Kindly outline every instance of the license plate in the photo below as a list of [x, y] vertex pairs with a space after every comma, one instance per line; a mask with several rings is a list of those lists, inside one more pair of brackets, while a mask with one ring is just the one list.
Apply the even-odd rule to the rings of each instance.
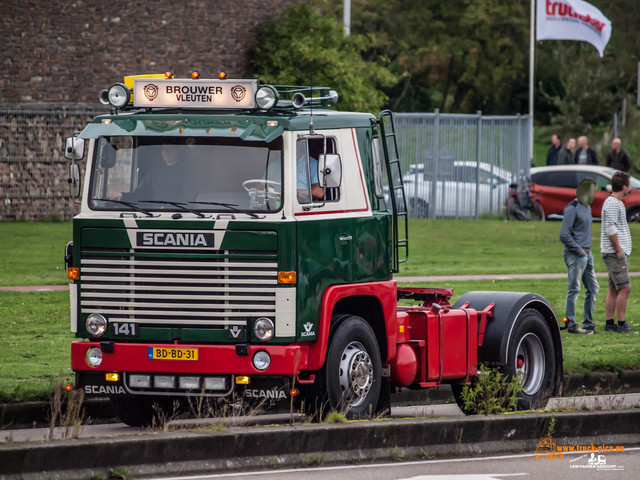
[[196, 348], [161, 347], [149, 347], [148, 352], [148, 359], [179, 360], [187, 360], [198, 361], [198, 349]]

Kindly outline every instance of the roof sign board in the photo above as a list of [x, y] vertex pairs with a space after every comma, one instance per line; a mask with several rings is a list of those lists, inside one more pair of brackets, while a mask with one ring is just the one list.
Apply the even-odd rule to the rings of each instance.
[[255, 96], [258, 86], [258, 80], [203, 80], [134, 78], [134, 106], [149, 108], [168, 107], [222, 109], [251, 109], [256, 108], [255, 101]]

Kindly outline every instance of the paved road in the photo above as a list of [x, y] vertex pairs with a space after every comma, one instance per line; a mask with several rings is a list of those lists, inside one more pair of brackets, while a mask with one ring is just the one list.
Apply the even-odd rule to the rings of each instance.
[[248, 478], [264, 480], [290, 480], [298, 479], [303, 475], [306, 480], [319, 480], [335, 478], [342, 480], [416, 480], [509, 480], [513, 479], [542, 480], [561, 478], [565, 480], [583, 480], [593, 478], [605, 478], [613, 480], [636, 480], [640, 469], [640, 448], [628, 448], [625, 452], [604, 454], [602, 458], [595, 457], [599, 463], [593, 462], [589, 463], [590, 456], [584, 453], [568, 454], [562, 459], [536, 459], [533, 453], [522, 454], [434, 460], [357, 465], [323, 466], [300, 469], [268, 469], [222, 474], [179, 476], [159, 476], [151, 478], [159, 480], [210, 480]]

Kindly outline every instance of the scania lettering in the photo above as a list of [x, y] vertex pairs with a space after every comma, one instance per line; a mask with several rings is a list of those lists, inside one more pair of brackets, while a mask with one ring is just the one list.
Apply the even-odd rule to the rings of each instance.
[[[450, 384], [459, 403], [463, 386], [475, 381], [480, 364], [496, 366], [520, 381], [519, 405], [523, 408], [543, 406], [562, 379], [562, 348], [557, 319], [547, 300], [534, 293], [468, 291], [451, 305], [451, 288], [398, 288], [393, 276], [408, 256], [408, 216], [392, 113], [368, 114], [332, 110], [339, 94], [325, 87], [273, 86], [254, 80], [175, 78], [155, 74], [129, 77], [101, 92], [99, 99], [111, 109], [66, 141], [65, 154], [70, 160], [71, 196], [81, 205], [65, 255], [70, 280], [71, 328], [76, 337], [70, 348], [76, 386], [88, 394], [109, 396], [120, 419], [130, 425], [149, 425], [160, 406], [193, 397], [262, 398], [271, 401], [293, 399], [314, 415], [337, 409], [354, 419], [389, 411], [392, 393], [405, 388], [420, 389]], [[194, 103], [175, 96], [216, 94], [213, 102]]]
[[149, 232], [141, 233], [137, 233], [138, 245], [145, 246], [213, 246], [213, 234], [174, 233], [153, 233]]

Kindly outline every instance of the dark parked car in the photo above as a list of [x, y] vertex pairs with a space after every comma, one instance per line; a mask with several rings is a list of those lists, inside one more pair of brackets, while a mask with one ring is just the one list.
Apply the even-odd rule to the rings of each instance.
[[[590, 177], [595, 180], [597, 187], [594, 201], [591, 206], [593, 218], [599, 218], [604, 200], [609, 196], [611, 191], [610, 180], [616, 170], [605, 166], [575, 165], [566, 165], [562, 166], [554, 166], [536, 167], [531, 169], [531, 195], [532, 199], [539, 202], [547, 217], [561, 216], [566, 205], [576, 197], [576, 189], [579, 182], [586, 177]], [[627, 217], [630, 222], [640, 222], [640, 180], [632, 176], [630, 180], [631, 193], [622, 199], [627, 209]]]

